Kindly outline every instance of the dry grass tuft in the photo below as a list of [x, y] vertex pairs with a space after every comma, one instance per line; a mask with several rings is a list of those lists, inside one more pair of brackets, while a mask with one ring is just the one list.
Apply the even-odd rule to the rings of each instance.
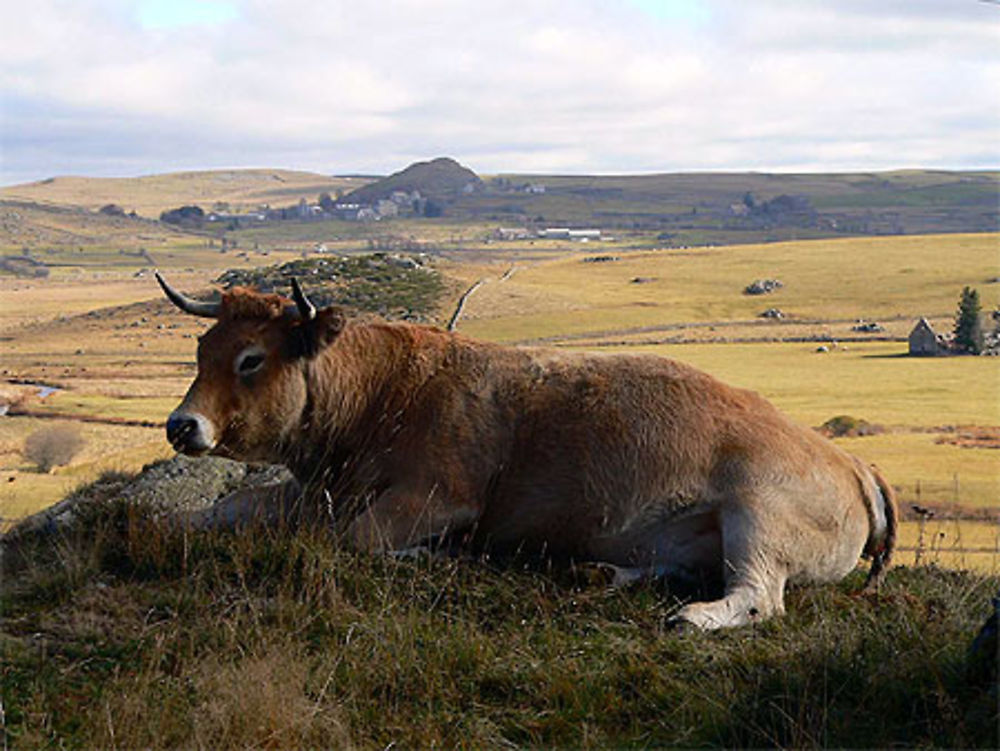
[[449, 559], [400, 560], [352, 554], [321, 530], [249, 531], [236, 535], [193, 533], [164, 523], [114, 500], [121, 479], [108, 478], [74, 529], [58, 537], [25, 538], [15, 551], [5, 550], [0, 639], [5, 656], [0, 674], [9, 743], [24, 747], [284, 748], [557, 746], [585, 748], [670, 746], [783, 747], [996, 746], [997, 705], [988, 688], [968, 678], [967, 647], [987, 614], [1000, 579], [927, 567], [893, 569], [880, 595], [859, 595], [862, 571], [841, 585], [791, 590], [787, 616], [754, 627], [714, 634], [676, 634], [664, 626], [677, 601], [653, 584], [612, 591], [579, 581], [572, 573]]

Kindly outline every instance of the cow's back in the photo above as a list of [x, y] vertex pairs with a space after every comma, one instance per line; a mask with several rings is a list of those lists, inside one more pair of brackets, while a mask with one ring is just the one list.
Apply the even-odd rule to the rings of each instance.
[[[529, 350], [508, 374], [506, 414], [512, 421], [510, 443], [490, 483], [488, 502], [479, 524], [481, 535], [496, 542], [543, 547], [555, 553], [583, 555], [592, 549], [592, 540], [719, 503], [759, 484], [799, 486], [807, 496], [851, 492], [853, 465], [849, 457], [813, 431], [794, 424], [757, 394], [728, 386], [687, 365], [664, 358], [640, 355], [598, 355]], [[822, 472], [816, 473], [817, 459], [822, 459]]]
[[649, 356], [606, 356], [528, 350], [504, 390], [510, 402], [509, 413], [515, 422], [507, 455], [490, 491], [489, 505], [480, 522], [481, 532], [495, 540], [522, 543], [535, 540], [556, 552], [578, 553], [593, 536], [610, 534], [644, 515], [670, 515], [713, 499], [712, 474], [727, 441], [741, 440], [738, 424], [760, 411], [765, 419], [782, 418], [757, 396], [730, 388], [703, 373], [675, 361]]
[[854, 477], [852, 459], [813, 431], [794, 424], [756, 393], [728, 386], [689, 365], [650, 355], [609, 355], [504, 347], [422, 327], [394, 324], [381, 327], [408, 340], [413, 353], [401, 360], [425, 373], [400, 379], [403, 393], [378, 407], [405, 403], [405, 408], [391, 410], [402, 422], [370, 445], [383, 482], [444, 503], [469, 507], [479, 540], [500, 546], [543, 549], [558, 555], [588, 556], [596, 539], [610, 537], [697, 509], [752, 495], [755, 488], [788, 489], [787, 498], [816, 498], [822, 516], [823, 498], [848, 492]]

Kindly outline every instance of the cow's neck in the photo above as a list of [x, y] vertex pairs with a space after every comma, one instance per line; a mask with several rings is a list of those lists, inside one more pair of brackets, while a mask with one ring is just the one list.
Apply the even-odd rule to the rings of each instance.
[[361, 458], [369, 456], [375, 447], [387, 446], [413, 398], [437, 367], [435, 349], [418, 340], [441, 335], [429, 330], [403, 324], [367, 323], [356, 322], [348, 325], [337, 340], [305, 367], [307, 400], [297, 441], [286, 448], [287, 464], [299, 480], [308, 484], [364, 486], [379, 485], [378, 469], [367, 466]]

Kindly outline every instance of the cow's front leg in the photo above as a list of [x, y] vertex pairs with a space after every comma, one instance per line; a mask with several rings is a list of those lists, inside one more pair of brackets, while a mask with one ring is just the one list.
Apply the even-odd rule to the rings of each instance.
[[357, 549], [371, 551], [397, 551], [413, 548], [432, 541], [438, 538], [470, 528], [480, 515], [472, 505], [457, 503], [432, 491], [424, 492], [390, 489], [383, 493], [364, 511], [352, 521], [347, 531], [348, 539]]

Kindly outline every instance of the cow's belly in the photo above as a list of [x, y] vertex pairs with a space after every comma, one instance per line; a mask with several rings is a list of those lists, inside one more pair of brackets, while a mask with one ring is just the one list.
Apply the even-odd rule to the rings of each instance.
[[602, 563], [659, 577], [702, 585], [722, 582], [722, 541], [716, 505], [705, 503], [680, 513], [655, 506], [638, 511], [631, 518], [619, 519], [589, 515], [581, 508], [576, 515], [546, 514], [536, 505], [533, 515], [525, 512], [492, 516], [488, 514], [481, 520], [478, 535], [480, 543], [502, 550], [516, 550], [529, 554], [540, 554], [581, 562]]
[[587, 543], [588, 558], [618, 566], [652, 570], [658, 575], [681, 578], [704, 579], [722, 579], [722, 539], [717, 510], [714, 506], [705, 505], [677, 516], [645, 520], [639, 519], [619, 531], [609, 534], [597, 534]]

